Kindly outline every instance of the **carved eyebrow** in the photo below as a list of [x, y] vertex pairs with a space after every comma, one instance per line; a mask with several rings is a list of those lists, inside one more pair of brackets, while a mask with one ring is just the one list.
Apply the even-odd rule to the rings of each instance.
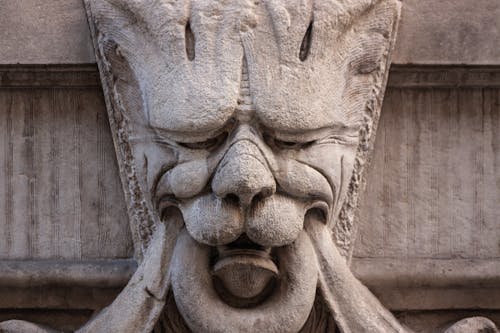
[[205, 128], [207, 129], [194, 128], [191, 130], [171, 130], [160, 127], [150, 125], [150, 128], [156, 133], [158, 138], [169, 139], [175, 141], [179, 141], [187, 143], [193, 143], [202, 141], [210, 139], [216, 137], [224, 132], [229, 132], [234, 125], [234, 119], [231, 118], [227, 121], [222, 126], [215, 128]]
[[223, 132], [218, 130], [208, 131], [174, 131], [156, 127], [151, 127], [157, 134], [158, 138], [165, 139], [169, 139], [174, 141], [178, 141], [192, 143], [206, 140], [216, 136]]
[[292, 141], [296, 140], [305, 141], [312, 141], [321, 139], [330, 135], [350, 137], [358, 137], [360, 127], [356, 125], [347, 126], [342, 124], [335, 124], [328, 126], [314, 129], [310, 129], [293, 131], [283, 131], [267, 127], [265, 127], [264, 132], [272, 135], [278, 139], [285, 141]]

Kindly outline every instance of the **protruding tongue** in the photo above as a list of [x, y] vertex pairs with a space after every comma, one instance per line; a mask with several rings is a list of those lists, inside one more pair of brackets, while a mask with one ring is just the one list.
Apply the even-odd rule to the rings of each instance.
[[230, 293], [230, 296], [242, 299], [250, 299], [257, 298], [262, 295], [265, 291], [278, 276], [278, 268], [271, 258], [270, 253], [270, 248], [263, 248], [252, 242], [244, 235], [235, 242], [226, 246], [217, 247], [218, 255], [218, 259], [212, 269], [212, 274], [221, 285], [226, 293]]
[[270, 283], [272, 279], [277, 277], [278, 273], [277, 267], [271, 260], [249, 255], [235, 255], [218, 261], [213, 268], [213, 275], [219, 278], [226, 290], [235, 297], [247, 299], [256, 297], [260, 295]]
[[[313, 249], [309, 238], [304, 231], [300, 233], [296, 241], [288, 246], [273, 248], [271, 253], [267, 253], [266, 249], [255, 247], [256, 253], [271, 255], [276, 260], [276, 264], [279, 269], [279, 277], [271, 284], [269, 293], [265, 289], [263, 298], [259, 295], [259, 303], [252, 300], [240, 298], [233, 302], [228, 302], [221, 294], [214, 282], [217, 278], [212, 274], [216, 263], [211, 261], [214, 249], [210, 247], [196, 242], [185, 229], [179, 236], [176, 244], [170, 271], [172, 275], [172, 289], [178, 309], [192, 331], [199, 333], [226, 332], [239, 332], [243, 333], [260, 332], [272, 333], [291, 332], [299, 332], [306, 322], [314, 303], [318, 281], [318, 270]], [[225, 246], [229, 250], [243, 249], [241, 244], [235, 247]], [[218, 256], [218, 260], [222, 261], [226, 256]]]

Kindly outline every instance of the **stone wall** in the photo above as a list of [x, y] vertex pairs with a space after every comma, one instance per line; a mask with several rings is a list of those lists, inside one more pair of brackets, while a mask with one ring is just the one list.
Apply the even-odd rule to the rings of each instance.
[[130, 235], [125, 205], [118, 175], [116, 159], [101, 90], [98, 84], [96, 69], [92, 66], [89, 71], [69, 68], [48, 70], [41, 68], [12, 68], [1, 70], [0, 97], [0, 131], [2, 135], [0, 147], [0, 226], [0, 259], [71, 259], [76, 260], [98, 258], [128, 258], [131, 254]]
[[[396, 66], [392, 70], [376, 141], [374, 156], [367, 180], [367, 188], [361, 209], [359, 233], [355, 247], [354, 270], [388, 307], [404, 312], [404, 317], [417, 326], [432, 322], [430, 310], [443, 321], [446, 316], [453, 317], [459, 313], [450, 310], [481, 309], [500, 311], [500, 230], [498, 222], [500, 195], [500, 138], [498, 134], [500, 123], [500, 70], [495, 67], [440, 66], [405, 67]], [[415, 319], [423, 320], [419, 325]]]
[[[451, 1], [409, 0], [404, 2], [403, 20], [376, 142], [376, 146], [360, 217], [359, 234], [353, 261], [354, 272], [401, 320], [417, 330], [427, 330], [466, 316], [482, 314], [500, 322], [500, 229], [498, 224], [500, 195], [500, 66], [500, 3], [495, 0], [469, 0]], [[0, 260], [0, 319], [22, 318], [66, 329], [75, 328], [113, 299], [135, 269], [135, 262], [131, 259], [132, 243], [98, 75], [83, 7], [79, 0], [20, 0], [0, 2], [0, 111]]]
[[[424, 65], [437, 64], [499, 65], [500, 61], [500, 23], [498, 19], [500, 15], [500, 3], [496, 0], [404, 0], [403, 10], [397, 45], [393, 58], [394, 64], [419, 64]], [[17, 0], [0, 2], [0, 39], [2, 43], [0, 50], [0, 64], [83, 64], [95, 62], [90, 36], [82, 0]]]

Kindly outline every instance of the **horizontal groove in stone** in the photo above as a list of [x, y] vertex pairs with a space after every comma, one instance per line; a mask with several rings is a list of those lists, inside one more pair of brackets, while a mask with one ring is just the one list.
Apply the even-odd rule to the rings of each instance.
[[30, 65], [8, 65], [0, 66], [0, 88], [55, 88], [59, 87], [63, 88], [96, 87], [100, 87], [100, 82], [99, 73], [96, 65], [89, 64], [87, 65], [46, 65], [42, 66]]
[[[497, 259], [479, 260], [457, 259], [388, 259], [354, 258], [352, 266], [355, 275], [380, 298], [383, 304], [394, 311], [406, 311], [464, 309], [481, 309], [500, 310], [500, 266]], [[136, 269], [137, 263], [131, 259], [117, 259], [113, 260], [69, 261], [48, 260], [32, 261], [0, 261], [0, 290], [4, 297], [0, 304], [0, 309], [11, 308], [94, 309], [108, 305], [126, 284]]]
[[0, 287], [16, 287], [27, 288], [38, 287], [47, 285], [56, 286], [111, 288], [122, 288], [128, 281], [137, 267], [136, 261], [131, 259], [115, 259], [113, 260], [88, 260], [80, 261], [58, 260], [0, 260]]
[[356, 276], [369, 286], [375, 286], [413, 288], [477, 288], [490, 289], [488, 288], [500, 289], [500, 259], [418, 259], [366, 258], [354, 258], [352, 264], [352, 268]]
[[388, 83], [388, 87], [397, 88], [473, 88], [489, 88], [500, 87], [500, 66], [458, 66], [453, 65], [433, 66], [408, 66], [399, 65], [391, 67]]
[[[353, 258], [352, 268], [356, 276], [369, 286], [420, 287], [444, 288], [459, 287], [492, 288], [500, 288], [500, 259], [417, 259]], [[83, 261], [49, 260], [0, 260], [0, 286], [32, 287], [50, 284], [55, 285], [63, 285], [97, 287], [123, 287], [130, 278], [137, 267], [136, 261], [132, 259], [115, 259], [111, 260], [87, 260]]]
[[[400, 88], [424, 88], [495, 87], [500, 87], [500, 66], [436, 65], [394, 65], [391, 69], [387, 87]], [[97, 66], [93, 64], [85, 65], [0, 65], [0, 88], [29, 88], [38, 87], [43, 88], [66, 87], [97, 87], [101, 86]]]

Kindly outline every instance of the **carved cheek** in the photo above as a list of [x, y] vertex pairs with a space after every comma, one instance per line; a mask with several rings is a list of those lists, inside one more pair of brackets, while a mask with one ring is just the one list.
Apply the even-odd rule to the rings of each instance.
[[178, 165], [170, 170], [160, 179], [157, 189], [157, 196], [161, 197], [161, 195], [171, 194], [180, 199], [193, 197], [201, 192], [208, 182], [209, 176], [206, 159], [198, 159]]
[[306, 161], [299, 161], [288, 158], [282, 157], [278, 160], [279, 169], [276, 173], [276, 177], [280, 186], [289, 194], [302, 198], [319, 198], [328, 203], [332, 202], [333, 198], [333, 191], [324, 175], [318, 170], [313, 167]]
[[155, 145], [147, 144], [135, 145], [133, 150], [134, 154], [134, 158], [139, 168], [143, 170], [143, 179], [148, 189], [153, 189], [158, 185], [154, 183], [158, 178], [158, 174], [159, 170], [164, 170], [170, 168], [179, 162], [176, 155], [171, 147], [162, 147]]
[[357, 146], [333, 143], [331, 144], [320, 144], [306, 151], [298, 160], [306, 163], [316, 170], [320, 171], [323, 176], [325, 177], [333, 191], [334, 196], [331, 204], [333, 208], [333, 218], [336, 218], [339, 210], [345, 198], [348, 188], [349, 182], [352, 176]]

